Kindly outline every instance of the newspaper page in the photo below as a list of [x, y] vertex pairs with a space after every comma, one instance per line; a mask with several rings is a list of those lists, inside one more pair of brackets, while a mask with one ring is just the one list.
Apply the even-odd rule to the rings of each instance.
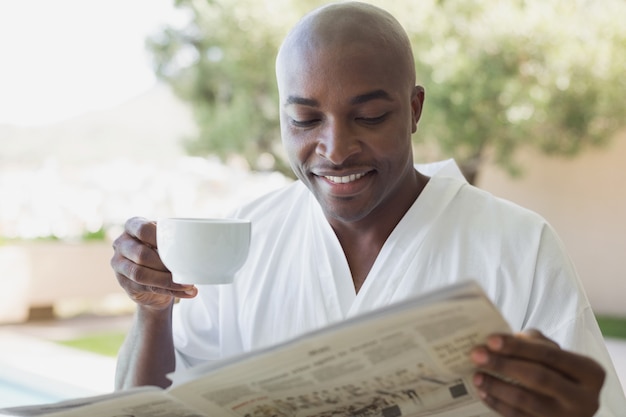
[[214, 416], [271, 417], [323, 417], [482, 416], [493, 415], [481, 402], [471, 382], [474, 367], [469, 359], [469, 352], [473, 346], [484, 342], [488, 335], [495, 332], [510, 332], [509, 326], [476, 283], [470, 282], [436, 291], [428, 296], [406, 301], [304, 336], [254, 355], [236, 358], [225, 363], [194, 368], [186, 374], [171, 376], [176, 385], [168, 391], [183, 402]]
[[475, 282], [467, 282], [442, 289], [356, 317], [266, 349], [249, 353], [212, 364], [202, 365], [170, 376], [174, 383], [167, 391], [155, 387], [134, 389], [104, 396], [75, 400], [47, 406], [0, 410], [0, 415], [62, 417], [228, 417], [413, 417], [426, 416], [449, 417], [481, 417], [494, 415], [482, 404], [470, 380], [474, 369], [469, 359], [469, 350], [493, 332], [510, 333], [509, 326]]

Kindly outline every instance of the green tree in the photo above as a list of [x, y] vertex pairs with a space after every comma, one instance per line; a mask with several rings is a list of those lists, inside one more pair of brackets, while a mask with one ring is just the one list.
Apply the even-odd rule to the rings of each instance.
[[[371, 1], [386, 8], [401, 20], [413, 41], [419, 82], [425, 86], [427, 99], [422, 122], [414, 140], [418, 157], [427, 150], [436, 157], [455, 157], [469, 181], [474, 183], [481, 167], [489, 157], [515, 175], [521, 169], [515, 162], [515, 150], [520, 146], [535, 146], [550, 154], [575, 155], [586, 147], [605, 143], [623, 123], [625, 112], [622, 102], [626, 88], [623, 70], [626, 66], [626, 30], [619, 17], [626, 15], [626, 2], [615, 0], [597, 2], [581, 0], [476, 0], [472, 1], [434, 0]], [[290, 173], [280, 145], [274, 65], [276, 51], [287, 30], [302, 14], [325, 2], [312, 0], [177, 0], [176, 5], [187, 13], [188, 23], [181, 28], [168, 27], [148, 40], [158, 75], [173, 86], [178, 95], [192, 104], [199, 128], [199, 135], [188, 140], [188, 152], [201, 155], [213, 153], [223, 157], [236, 153], [244, 155], [253, 168], [260, 168], [261, 155], [271, 155], [278, 170]]]
[[515, 162], [515, 150], [521, 146], [536, 146], [547, 154], [574, 155], [589, 146], [604, 144], [616, 130], [626, 125], [626, 109], [621, 103], [626, 92], [626, 80], [623, 75], [626, 62], [626, 28], [619, 17], [626, 13], [626, 3], [619, 1], [534, 0], [518, 1], [476, 0], [471, 2], [455, 1], [431, 1], [429, 12], [421, 15], [417, 11], [425, 6], [425, 2], [419, 2], [412, 14], [420, 19], [408, 19], [406, 24], [415, 46], [417, 70], [426, 85], [427, 100], [421, 134], [416, 138], [423, 144], [435, 145], [441, 155], [456, 158], [469, 181], [474, 182], [487, 155], [514, 175], [522, 169]]

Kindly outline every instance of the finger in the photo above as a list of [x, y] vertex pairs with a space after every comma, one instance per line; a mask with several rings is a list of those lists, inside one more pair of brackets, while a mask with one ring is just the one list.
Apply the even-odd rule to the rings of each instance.
[[564, 398], [575, 398], [578, 392], [578, 386], [576, 382], [566, 378], [560, 373], [552, 368], [546, 366], [541, 363], [513, 357], [496, 354], [483, 347], [479, 347], [472, 352], [472, 358], [480, 367], [480, 371], [499, 376], [503, 381], [522, 386], [529, 390], [540, 394], [547, 397]]
[[168, 270], [163, 263], [158, 253], [153, 247], [146, 244], [128, 234], [125, 234], [116, 239], [114, 246], [115, 250], [123, 256], [133, 262], [139, 265], [145, 266], [151, 269], [167, 272]]
[[121, 285], [133, 299], [143, 304], [145, 304], [147, 297], [150, 297], [154, 295], [160, 295], [178, 298], [192, 298], [196, 296], [198, 292], [196, 286], [186, 290], [168, 289], [156, 286], [142, 285], [120, 274], [116, 274], [116, 276]]
[[134, 294], [137, 298], [141, 298], [141, 294], [152, 295], [163, 295], [175, 297], [180, 298], [193, 298], [197, 293], [197, 288], [195, 287], [186, 290], [182, 290], [162, 288], [157, 286], [143, 285], [133, 281], [129, 280], [128, 286], [128, 290]]
[[145, 243], [155, 248], [157, 247], [156, 234], [156, 222], [150, 221], [144, 218], [140, 217], [133, 217], [128, 220], [125, 224], [125, 230], [127, 233], [140, 241]]
[[510, 335], [491, 335], [487, 341], [487, 346], [490, 351], [500, 355], [512, 357], [538, 363], [554, 370], [573, 381], [594, 385], [601, 384], [604, 379], [604, 372], [601, 366], [591, 358], [561, 349], [553, 342], [546, 338], [526, 337], [518, 337]]
[[589, 389], [579, 385], [573, 393], [565, 393], [560, 396], [552, 397], [530, 390], [522, 385], [505, 381], [497, 377], [480, 372], [474, 376], [474, 382], [483, 401], [492, 408], [498, 411], [503, 415], [521, 415], [544, 416], [555, 416], [559, 415], [571, 417], [578, 416], [594, 416], [600, 405], [599, 400], [600, 386], [596, 389]]
[[115, 255], [112, 261], [116, 274], [128, 279], [144, 287], [150, 287], [150, 291], [155, 292], [151, 289], [156, 288], [176, 292], [195, 291], [194, 285], [189, 285], [174, 283], [172, 279], [172, 275], [169, 271], [157, 270], [136, 263], [120, 255]]
[[519, 385], [508, 383], [490, 375], [482, 373], [477, 373], [474, 377], [474, 384], [478, 387], [478, 392], [482, 400], [491, 408], [504, 416], [539, 416], [556, 415], [560, 408], [559, 403], [551, 398], [534, 393]]

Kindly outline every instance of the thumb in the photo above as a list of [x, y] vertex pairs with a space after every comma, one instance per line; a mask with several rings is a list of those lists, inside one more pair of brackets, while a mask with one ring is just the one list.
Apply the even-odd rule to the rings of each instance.
[[547, 344], [550, 344], [556, 347], [560, 347], [557, 343], [545, 336], [542, 332], [538, 330], [533, 328], [525, 329], [519, 332], [514, 335], [519, 338], [538, 341], [543, 342]]

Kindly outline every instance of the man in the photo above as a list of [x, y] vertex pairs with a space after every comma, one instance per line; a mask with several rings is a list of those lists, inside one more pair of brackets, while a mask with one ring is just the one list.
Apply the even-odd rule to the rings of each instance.
[[[416, 130], [424, 101], [424, 90], [416, 84], [413, 56], [407, 35], [392, 15], [362, 2], [326, 5], [304, 17], [288, 35], [279, 51], [276, 68], [280, 100], [281, 136], [292, 167], [300, 181], [243, 207], [234, 216], [252, 219], [253, 233], [249, 258], [232, 285], [201, 288], [174, 282], [157, 255], [155, 223], [137, 218], [127, 221], [125, 232], [114, 243], [115, 253], [111, 262], [119, 282], [138, 306], [133, 327], [118, 357], [117, 387], [149, 384], [168, 386], [167, 373], [176, 369], [262, 347], [436, 287], [469, 278], [478, 280], [515, 330], [539, 328], [550, 338], [532, 329], [518, 335], [494, 335], [470, 354], [478, 368], [474, 382], [486, 404], [504, 416], [592, 416], [602, 402], [601, 415], [614, 416], [626, 409], [626, 404], [591, 310], [575, 272], [552, 229], [538, 216], [484, 192], [451, 175], [456, 167], [444, 164], [415, 170], [410, 137]], [[609, 379], [600, 399], [605, 373]], [[182, 298], [174, 309], [174, 298]], [[504, 378], [489, 376], [495, 372]]]

